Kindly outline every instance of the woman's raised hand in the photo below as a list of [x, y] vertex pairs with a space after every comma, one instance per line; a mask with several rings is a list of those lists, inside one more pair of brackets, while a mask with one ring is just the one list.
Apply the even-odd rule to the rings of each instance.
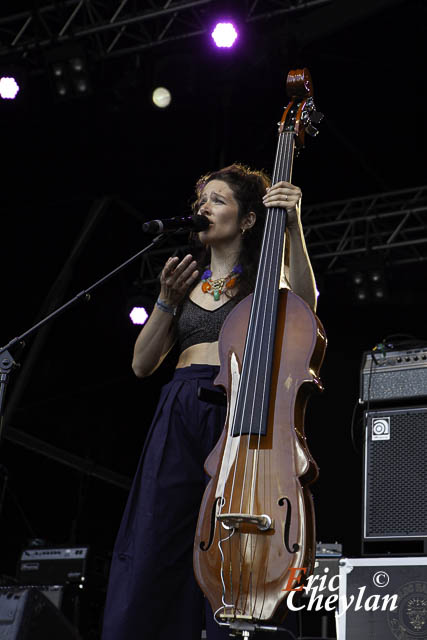
[[161, 285], [160, 298], [168, 305], [175, 306], [181, 302], [190, 286], [194, 283], [198, 275], [197, 264], [192, 258], [192, 254], [188, 254], [180, 262], [178, 257], [172, 257], [168, 259], [161, 273], [160, 280]]
[[301, 189], [284, 180], [280, 182], [276, 183], [269, 188], [263, 198], [263, 202], [266, 207], [275, 207], [287, 209], [288, 217], [288, 226], [291, 227], [299, 222], [300, 210], [300, 206], [302, 194]]

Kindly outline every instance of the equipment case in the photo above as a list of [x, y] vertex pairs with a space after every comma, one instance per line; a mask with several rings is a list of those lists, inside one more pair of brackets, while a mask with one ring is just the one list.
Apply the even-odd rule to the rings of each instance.
[[[417, 557], [346, 558], [340, 559], [339, 598], [339, 609], [336, 614], [337, 640], [427, 640], [427, 556]], [[343, 602], [348, 603], [353, 595], [352, 603], [345, 612]]]

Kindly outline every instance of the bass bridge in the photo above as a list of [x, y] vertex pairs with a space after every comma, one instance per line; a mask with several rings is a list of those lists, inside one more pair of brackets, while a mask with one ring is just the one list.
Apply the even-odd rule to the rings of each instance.
[[226, 529], [239, 529], [243, 527], [249, 534], [254, 527], [260, 531], [274, 530], [274, 522], [271, 517], [265, 514], [260, 515], [240, 513], [228, 513], [224, 514], [219, 514], [216, 519], [221, 522]]

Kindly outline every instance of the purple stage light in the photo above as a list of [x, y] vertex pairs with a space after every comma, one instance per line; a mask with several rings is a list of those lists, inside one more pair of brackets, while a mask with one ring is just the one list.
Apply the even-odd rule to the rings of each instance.
[[144, 325], [148, 317], [148, 313], [144, 307], [140, 307], [134, 306], [129, 315], [133, 323], [133, 324]]
[[211, 35], [217, 47], [224, 48], [229, 48], [233, 46], [238, 36], [238, 34], [233, 24], [229, 22], [217, 23]]
[[0, 97], [3, 99], [14, 99], [19, 91], [20, 90], [19, 86], [16, 81], [14, 77], [0, 77]]

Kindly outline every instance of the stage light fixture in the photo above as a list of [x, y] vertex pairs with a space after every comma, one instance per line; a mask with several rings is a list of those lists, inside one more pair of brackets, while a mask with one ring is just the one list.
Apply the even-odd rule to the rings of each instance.
[[215, 45], [219, 48], [231, 48], [234, 44], [238, 36], [237, 30], [234, 25], [230, 22], [218, 22], [212, 32], [211, 36], [214, 41]]
[[62, 78], [65, 74], [65, 69], [63, 64], [59, 63], [56, 63], [52, 65], [52, 72], [55, 78]]
[[373, 283], [377, 283], [382, 281], [383, 278], [381, 272], [377, 270], [375, 270], [369, 274], [370, 279]]
[[363, 289], [361, 289], [356, 292], [356, 297], [359, 302], [362, 302], [366, 301], [367, 297], [367, 294], [365, 290]]
[[353, 283], [357, 286], [361, 286], [359, 285], [363, 284], [364, 278], [362, 273], [361, 272], [357, 272], [353, 274]]
[[145, 290], [138, 279], [131, 284], [127, 297], [125, 312], [127, 316], [131, 321], [133, 325], [142, 325], [146, 322], [154, 307], [157, 293], [150, 290]]
[[129, 314], [130, 319], [131, 319], [133, 324], [140, 325], [146, 324], [145, 323], [147, 319], [148, 319], [149, 315], [145, 307], [140, 307], [137, 306], [133, 307]]
[[88, 84], [86, 78], [82, 77], [74, 79], [74, 87], [76, 92], [80, 94], [87, 92], [88, 88]]
[[355, 270], [349, 273], [353, 288], [353, 297], [356, 302], [361, 303], [366, 303], [385, 302], [388, 298], [388, 291], [385, 274], [384, 265], [378, 265], [378, 260], [371, 259], [367, 260], [361, 269], [359, 263]]
[[82, 58], [80, 57], [75, 57], [70, 60], [70, 66], [71, 68], [74, 72], [79, 73], [83, 71], [84, 67], [84, 62]]
[[74, 46], [70, 47], [66, 46], [49, 52], [47, 59], [51, 74], [53, 89], [57, 99], [62, 100], [86, 96], [91, 92], [91, 86], [85, 54], [81, 47]]
[[385, 296], [385, 293], [383, 289], [377, 288], [378, 289], [374, 289], [373, 294], [374, 294], [374, 298], [378, 300], [383, 300]]
[[166, 108], [170, 105], [171, 101], [171, 94], [169, 90], [165, 87], [160, 86], [155, 89], [152, 94], [152, 100], [155, 106], [161, 109]]
[[15, 99], [20, 89], [20, 88], [15, 78], [13, 77], [2, 76], [0, 79], [0, 98], [5, 99]]
[[68, 93], [68, 89], [66, 84], [62, 82], [61, 83], [57, 83], [56, 88], [58, 94], [61, 98], [66, 97]]

